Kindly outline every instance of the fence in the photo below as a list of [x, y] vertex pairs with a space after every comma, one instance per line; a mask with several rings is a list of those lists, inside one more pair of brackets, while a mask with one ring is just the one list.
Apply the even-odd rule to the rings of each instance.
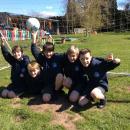
[[[27, 30], [0, 30], [1, 33], [2, 31], [2, 33], [7, 40], [15, 41], [18, 40], [24, 40], [32, 38], [31, 37], [31, 32], [30, 32]], [[45, 35], [45, 31], [43, 30], [39, 30], [38, 35], [38, 36], [43, 37]]]

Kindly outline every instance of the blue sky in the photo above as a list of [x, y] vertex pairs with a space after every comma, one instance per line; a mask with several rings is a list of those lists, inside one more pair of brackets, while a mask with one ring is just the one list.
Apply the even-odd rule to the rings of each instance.
[[117, 0], [118, 5], [118, 9], [124, 9], [124, 4], [130, 2], [130, 0]]
[[[42, 17], [51, 16], [55, 16], [64, 15], [65, 11], [64, 8], [65, 10], [65, 4], [67, 0], [0, 0], [0, 12], [7, 12], [19, 14], [30, 15], [36, 16], [35, 15]], [[118, 4], [118, 8], [121, 9], [123, 9], [124, 6], [122, 5], [128, 1], [130, 2], [130, 0], [121, 0], [117, 0]]]
[[32, 14], [35, 15], [39, 15], [43, 16], [43, 17], [47, 15], [47, 16], [49, 15], [53, 16], [58, 15], [63, 15], [64, 13], [65, 6], [66, 0], [0, 0], [0, 12], [7, 12], [19, 14], [32, 15]]

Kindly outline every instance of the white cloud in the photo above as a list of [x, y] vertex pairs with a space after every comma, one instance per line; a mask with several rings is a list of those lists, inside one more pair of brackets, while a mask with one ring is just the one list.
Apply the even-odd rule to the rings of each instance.
[[21, 10], [20, 14], [22, 14], [27, 15], [28, 13], [28, 11], [26, 10]]
[[118, 10], [124, 10], [125, 9], [126, 1], [118, 1]]
[[40, 17], [44, 18], [52, 16], [57, 16], [58, 14], [56, 12], [52, 11], [44, 11], [40, 12], [32, 11], [29, 13], [27, 14], [35, 17]]
[[49, 10], [53, 9], [53, 7], [51, 6], [46, 6], [45, 8]]
[[122, 6], [118, 6], [118, 10], [124, 10], [124, 7]]

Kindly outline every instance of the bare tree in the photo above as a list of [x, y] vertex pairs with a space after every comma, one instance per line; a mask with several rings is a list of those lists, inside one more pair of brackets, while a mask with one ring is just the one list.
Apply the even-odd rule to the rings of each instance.
[[116, 0], [68, 0], [67, 11], [66, 15], [67, 17], [68, 22], [68, 26], [71, 27], [72, 31], [75, 26], [87, 28], [85, 29], [89, 31], [98, 30], [104, 28], [109, 28], [114, 24], [116, 24], [113, 21], [115, 14], [116, 9], [117, 11]]
[[68, 0], [67, 8], [66, 13], [65, 17], [66, 15], [67, 25], [68, 27], [70, 32], [73, 32], [75, 27], [81, 26], [80, 25], [80, 14], [78, 12], [78, 5], [75, 0]]

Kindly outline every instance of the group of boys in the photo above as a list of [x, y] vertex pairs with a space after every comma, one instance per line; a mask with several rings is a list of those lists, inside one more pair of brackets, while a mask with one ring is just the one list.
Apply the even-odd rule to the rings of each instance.
[[86, 48], [79, 51], [78, 47], [71, 45], [68, 49], [66, 53], [60, 54], [54, 52], [54, 44], [51, 42], [47, 42], [43, 45], [42, 52], [39, 48], [37, 44], [37, 32], [32, 32], [32, 38], [31, 51], [36, 61], [30, 61], [28, 56], [25, 56], [21, 47], [17, 46], [17, 45], [13, 47], [11, 54], [5, 44], [5, 39], [1, 36], [1, 47], [2, 53], [5, 59], [11, 66], [11, 83], [1, 93], [1, 97], [14, 98], [21, 96], [23, 93], [38, 94], [42, 94], [42, 98], [43, 102], [48, 102], [52, 100], [62, 92], [63, 86], [69, 89], [68, 93], [68, 97], [69, 101], [73, 103], [77, 103], [81, 106], [85, 106], [92, 100], [98, 99], [97, 107], [102, 108], [105, 106], [106, 102], [105, 92], [107, 92], [108, 88], [107, 71], [111, 70], [120, 65], [120, 59], [116, 58], [113, 58], [113, 55], [109, 55], [106, 59], [102, 58], [98, 58], [92, 57], [90, 50]]

